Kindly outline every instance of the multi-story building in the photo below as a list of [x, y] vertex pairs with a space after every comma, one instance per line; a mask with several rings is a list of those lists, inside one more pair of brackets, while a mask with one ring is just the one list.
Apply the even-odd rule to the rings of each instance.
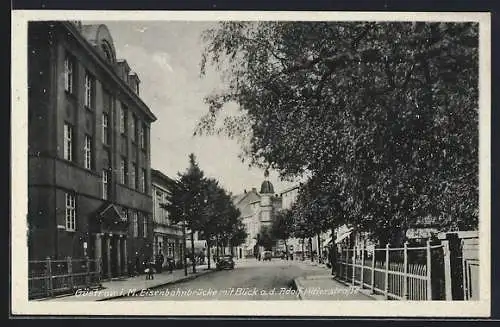
[[106, 25], [83, 25], [78, 22], [44, 21], [28, 23], [28, 193], [29, 259], [79, 257], [101, 258], [103, 276], [110, 277], [126, 274], [129, 268], [153, 255], [152, 237], [153, 233], [150, 163], [150, 125], [157, 119], [139, 96], [140, 79], [133, 73], [125, 60], [117, 60], [112, 37]]
[[153, 198], [154, 244], [153, 251], [155, 256], [160, 253], [165, 257], [172, 258], [177, 262], [181, 261], [182, 255], [182, 249], [183, 245], [182, 238], [183, 237], [181, 224], [173, 224], [170, 218], [168, 210], [165, 209], [163, 205], [168, 203], [168, 196], [171, 188], [170, 187], [174, 181], [170, 178], [158, 170], [152, 169], [151, 172], [152, 180]]
[[258, 247], [257, 242], [262, 226], [270, 227], [277, 211], [282, 208], [281, 197], [274, 193], [274, 188], [271, 182], [266, 178], [261, 185], [260, 192], [255, 188], [247, 192], [246, 190], [241, 194], [233, 196], [232, 200], [235, 206], [240, 210], [243, 223], [244, 224], [248, 235], [243, 248], [238, 248], [236, 252], [245, 256], [252, 256], [264, 250]]

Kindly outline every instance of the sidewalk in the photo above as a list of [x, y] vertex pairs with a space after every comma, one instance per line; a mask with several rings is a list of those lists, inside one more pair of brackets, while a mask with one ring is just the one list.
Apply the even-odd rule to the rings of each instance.
[[364, 293], [357, 287], [348, 286], [336, 280], [330, 275], [312, 275], [310, 276], [295, 278], [294, 282], [300, 298], [302, 300], [327, 300], [332, 301], [357, 300], [374, 300], [376, 299]]
[[370, 295], [366, 290], [346, 284], [334, 278], [331, 274], [331, 269], [324, 263], [312, 262], [310, 260], [298, 261], [305, 265], [321, 267], [325, 269], [325, 275], [312, 275], [296, 278], [294, 281], [296, 287], [299, 292], [299, 298], [302, 300], [328, 300], [332, 301], [345, 300], [379, 300], [378, 296]]
[[79, 290], [73, 295], [68, 295], [52, 298], [39, 299], [38, 301], [97, 301], [101, 301], [108, 300], [140, 293], [142, 291], [180, 282], [191, 280], [214, 271], [213, 266], [211, 270], [209, 270], [207, 265], [201, 265], [196, 267], [196, 274], [192, 274], [192, 267], [188, 267], [188, 275], [185, 277], [183, 269], [176, 270], [171, 273], [167, 272], [163, 272], [159, 274], [155, 274], [153, 280], [146, 280], [146, 275], [142, 275], [133, 277], [125, 278], [117, 280], [105, 281], [100, 284], [104, 287], [102, 289], [89, 291]]

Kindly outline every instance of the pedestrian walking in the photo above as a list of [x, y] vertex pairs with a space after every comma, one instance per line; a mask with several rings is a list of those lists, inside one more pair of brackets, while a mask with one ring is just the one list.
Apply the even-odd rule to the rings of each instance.
[[154, 273], [155, 271], [154, 266], [154, 262], [152, 262], [149, 260], [145, 262], [146, 269], [145, 270], [146, 276], [146, 280], [153, 280], [154, 278]]
[[173, 258], [169, 257], [168, 259], [167, 257], [167, 266], [169, 273], [172, 273], [174, 269], [175, 263]]
[[134, 275], [139, 275], [141, 272], [142, 271], [141, 268], [140, 260], [137, 252], [136, 251], [135, 264]]
[[156, 271], [159, 273], [163, 272], [162, 271], [163, 265], [165, 260], [163, 255], [160, 250], [159, 254], [156, 255], [155, 260]]

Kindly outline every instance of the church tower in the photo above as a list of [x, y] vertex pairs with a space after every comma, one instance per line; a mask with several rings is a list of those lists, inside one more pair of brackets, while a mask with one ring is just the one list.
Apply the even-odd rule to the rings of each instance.
[[260, 206], [260, 221], [261, 225], [265, 225], [270, 226], [272, 221], [272, 213], [273, 209], [272, 198], [274, 194], [274, 188], [272, 184], [269, 180], [269, 173], [267, 169], [264, 174], [265, 180], [262, 182], [260, 192], [261, 197]]

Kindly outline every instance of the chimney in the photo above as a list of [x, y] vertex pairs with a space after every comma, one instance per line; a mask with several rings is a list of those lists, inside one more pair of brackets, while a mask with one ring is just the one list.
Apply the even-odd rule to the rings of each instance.
[[138, 95], [139, 95], [139, 90], [140, 80], [136, 72], [130, 72], [128, 77], [128, 81], [129, 85], [134, 92]]
[[122, 59], [118, 59], [120, 60], [117, 60], [116, 67], [117, 73], [121, 78], [123, 80], [128, 84], [129, 83], [128, 79], [129, 79], [130, 68], [126, 60]]

